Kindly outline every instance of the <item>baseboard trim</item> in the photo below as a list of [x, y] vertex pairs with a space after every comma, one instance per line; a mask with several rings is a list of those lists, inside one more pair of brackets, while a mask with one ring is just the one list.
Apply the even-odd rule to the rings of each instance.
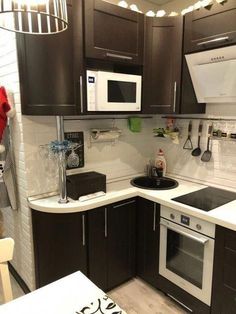
[[24, 281], [20, 276], [13, 266], [10, 264], [12, 263], [8, 263], [9, 267], [9, 270], [12, 275], [19, 285], [25, 294], [26, 294], [31, 292], [27, 285]]

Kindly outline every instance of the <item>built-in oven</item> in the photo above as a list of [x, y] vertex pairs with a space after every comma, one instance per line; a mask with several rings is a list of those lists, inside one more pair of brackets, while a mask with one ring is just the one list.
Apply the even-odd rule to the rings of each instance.
[[159, 274], [167, 279], [193, 296], [210, 306], [211, 302], [212, 280], [214, 251], [215, 225], [206, 221], [197, 218], [193, 216], [186, 215], [180, 212], [161, 205], [160, 234]]

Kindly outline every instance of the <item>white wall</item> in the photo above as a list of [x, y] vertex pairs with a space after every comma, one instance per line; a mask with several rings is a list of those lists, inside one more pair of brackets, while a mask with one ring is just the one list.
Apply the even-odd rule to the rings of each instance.
[[199, 0], [175, 0], [171, 2], [160, 6], [160, 9], [162, 9], [166, 11], [167, 13], [168, 14], [173, 11], [176, 12], [181, 13], [182, 10], [185, 9], [190, 6], [196, 3]]
[[[152, 3], [148, 1], [142, 0], [125, 0], [129, 5], [134, 4], [136, 4], [140, 10], [144, 13], [148, 12], [150, 10], [157, 11], [159, 8], [159, 6]], [[120, 1], [121, 0], [104, 0], [104, 1], [112, 3], [117, 5]]]

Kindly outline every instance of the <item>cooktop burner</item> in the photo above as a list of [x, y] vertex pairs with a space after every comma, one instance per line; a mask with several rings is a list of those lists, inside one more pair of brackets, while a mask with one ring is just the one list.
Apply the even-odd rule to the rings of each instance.
[[197, 208], [203, 210], [207, 212], [221, 206], [234, 200], [236, 200], [236, 193], [228, 191], [210, 187], [208, 187], [197, 191], [183, 195], [179, 197], [171, 199], [177, 202]]

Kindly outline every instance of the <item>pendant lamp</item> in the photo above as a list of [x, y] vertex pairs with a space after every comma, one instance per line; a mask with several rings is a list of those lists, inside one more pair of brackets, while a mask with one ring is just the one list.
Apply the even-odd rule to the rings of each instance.
[[68, 25], [68, 20], [67, 11], [66, 0], [0, 0], [0, 28], [20, 33], [33, 34], [38, 35], [42, 35], [53, 34], [61, 32], [67, 29]]

